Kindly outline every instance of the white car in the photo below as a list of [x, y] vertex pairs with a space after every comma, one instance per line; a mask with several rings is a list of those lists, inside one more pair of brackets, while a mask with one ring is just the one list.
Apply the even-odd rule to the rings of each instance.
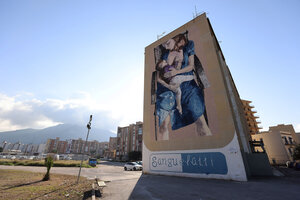
[[140, 165], [135, 162], [129, 162], [124, 165], [124, 169], [125, 171], [130, 170], [136, 171], [137, 170], [142, 170], [142, 165]]

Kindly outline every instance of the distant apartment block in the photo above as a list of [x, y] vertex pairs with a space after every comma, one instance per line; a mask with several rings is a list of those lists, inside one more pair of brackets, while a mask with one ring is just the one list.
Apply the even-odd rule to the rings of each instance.
[[116, 150], [117, 148], [117, 144], [118, 138], [116, 137], [110, 137], [109, 144], [109, 150]]
[[56, 139], [48, 139], [46, 145], [46, 152], [48, 153], [69, 154], [79, 154], [83, 153], [88, 155], [92, 155], [94, 156], [98, 155], [102, 156], [104, 153], [104, 151], [108, 149], [108, 142], [99, 142], [95, 140], [93, 141], [87, 141], [87, 143], [84, 150], [85, 141], [80, 138], [76, 140], [77, 139], [73, 139], [64, 141], [60, 141], [58, 136]]
[[246, 119], [249, 132], [250, 135], [258, 134], [259, 133], [259, 129], [261, 129], [262, 128], [257, 125], [260, 123], [257, 119], [260, 117], [256, 116], [255, 117], [255, 113], [257, 113], [257, 111], [253, 110], [254, 106], [250, 104], [252, 103], [252, 102], [248, 100], [241, 100], [242, 102], [243, 107], [245, 116]]
[[[292, 157], [294, 149], [297, 144], [300, 144], [299, 138], [298, 138], [292, 125], [288, 125], [280, 124], [278, 125], [269, 127], [269, 131], [262, 132], [258, 134], [252, 135], [252, 139], [256, 141], [263, 141], [265, 149], [269, 159], [270, 164], [284, 164], [288, 161], [293, 161]], [[258, 152], [261, 149], [257, 149]]]
[[118, 138], [116, 137], [110, 137], [109, 142], [108, 150], [105, 151], [104, 156], [106, 158], [114, 159], [116, 158], [116, 154], [117, 144]]
[[142, 143], [143, 127], [143, 123], [141, 122], [137, 122], [134, 124], [130, 124], [129, 126], [123, 127], [118, 127], [117, 134], [117, 140], [116, 155], [116, 159], [119, 160], [127, 160], [129, 152], [138, 151], [138, 152], [142, 152]]
[[45, 151], [45, 144], [23, 144], [19, 142], [14, 143], [6, 142], [8, 141], [3, 141], [0, 145], [3, 149], [3, 154], [13, 154], [17, 152], [18, 153], [24, 155], [39, 155], [44, 153]]

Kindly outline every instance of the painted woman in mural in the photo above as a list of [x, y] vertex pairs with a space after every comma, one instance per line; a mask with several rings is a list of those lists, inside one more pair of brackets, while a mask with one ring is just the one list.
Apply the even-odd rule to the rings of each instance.
[[[181, 68], [182, 63], [183, 59], [183, 52], [182, 50], [176, 51], [177, 50], [173, 50], [169, 52], [168, 57], [166, 60], [161, 59], [156, 65], [156, 69], [158, 73], [157, 80], [157, 81], [165, 87], [166, 87], [175, 93], [176, 104], [176, 108], [180, 114], [182, 114], [181, 95], [181, 90], [180, 86], [182, 82], [193, 80], [195, 76], [191, 75], [177, 75], [169, 77], [165, 77], [174, 69], [180, 70]], [[171, 39], [167, 42], [173, 41], [175, 40]]]
[[[156, 97], [156, 114], [159, 120], [159, 129], [157, 135], [158, 140], [169, 140], [169, 123], [173, 131], [194, 123], [196, 124], [196, 131], [197, 135], [211, 135], [211, 134], [204, 116], [205, 112], [204, 95], [204, 88], [208, 87], [208, 83], [203, 70], [201, 64], [194, 51], [194, 42], [187, 39], [187, 33], [183, 34], [180, 34], [169, 40], [164, 44], [157, 47], [155, 51], [157, 71], [156, 78], [157, 82]], [[194, 72], [196, 72], [197, 78], [194, 78]], [[181, 79], [176, 81], [171, 81], [175, 79]]]

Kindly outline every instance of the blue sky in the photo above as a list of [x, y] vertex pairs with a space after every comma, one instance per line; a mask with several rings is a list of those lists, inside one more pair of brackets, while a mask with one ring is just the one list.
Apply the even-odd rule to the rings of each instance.
[[105, 1], [23, 0], [0, 1], [0, 131], [13, 130], [25, 128], [42, 128], [62, 123], [71, 123], [84, 124], [88, 121], [90, 113], [94, 115], [93, 125], [99, 128], [105, 128], [115, 132], [118, 125], [123, 126], [143, 120], [143, 100], [144, 48], [156, 40], [158, 35], [164, 32], [169, 33], [192, 19], [196, 7], [198, 12], [206, 11], [211, 22], [241, 97], [252, 101], [264, 128], [282, 123], [293, 124], [296, 130], [300, 131], [300, 105], [299, 83], [300, 71], [298, 62], [300, 41], [300, 2], [296, 0], [283, 1], [265, 0], [244, 1], [230, 0], [195, 1], [191, 0], [183, 1]]

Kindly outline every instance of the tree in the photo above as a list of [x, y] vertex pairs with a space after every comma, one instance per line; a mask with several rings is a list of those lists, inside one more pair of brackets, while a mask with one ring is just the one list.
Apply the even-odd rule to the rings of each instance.
[[0, 147], [0, 152], [3, 152], [3, 147]]
[[300, 145], [297, 145], [294, 150], [293, 157], [294, 160], [300, 160]]
[[45, 158], [45, 166], [47, 167], [47, 171], [43, 179], [43, 181], [47, 181], [50, 180], [50, 170], [53, 165], [53, 158], [51, 156], [47, 156], [49, 157]]

